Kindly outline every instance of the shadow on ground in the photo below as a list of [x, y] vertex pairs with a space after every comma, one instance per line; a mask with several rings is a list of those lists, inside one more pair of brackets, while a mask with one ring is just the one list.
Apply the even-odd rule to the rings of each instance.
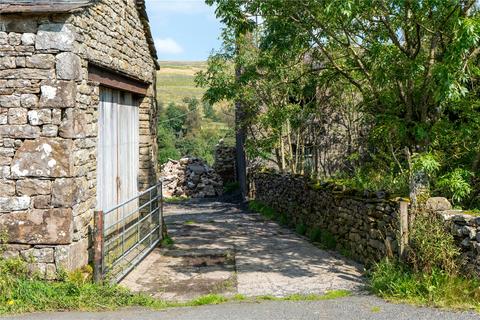
[[165, 220], [175, 244], [168, 248], [157, 248], [133, 271], [123, 280], [121, 284], [137, 292], [147, 292], [159, 298], [171, 300], [188, 300], [205, 294], [214, 293], [232, 295], [239, 293], [248, 296], [271, 295], [279, 297], [294, 294], [324, 293], [325, 291], [342, 289], [354, 291], [359, 291], [363, 289], [362, 266], [331, 252], [316, 247], [292, 231], [247, 210], [242, 205], [231, 199], [191, 200], [183, 203], [167, 204], [165, 208]]

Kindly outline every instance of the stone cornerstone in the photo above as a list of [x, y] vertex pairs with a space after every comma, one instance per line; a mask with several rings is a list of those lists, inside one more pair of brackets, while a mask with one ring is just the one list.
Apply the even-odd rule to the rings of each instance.
[[7, 232], [9, 245], [3, 255], [7, 257], [23, 257], [34, 261], [33, 268], [47, 278], [55, 278], [58, 270], [72, 270], [88, 264], [93, 214], [96, 204], [97, 110], [99, 103], [99, 83], [89, 81], [88, 66], [92, 64], [123, 74], [148, 84], [147, 94], [140, 100], [140, 157], [139, 190], [145, 189], [157, 181], [158, 170], [157, 166], [155, 80], [157, 64], [147, 20], [134, 0], [100, 0], [71, 12], [60, 12], [0, 13], [0, 232]]

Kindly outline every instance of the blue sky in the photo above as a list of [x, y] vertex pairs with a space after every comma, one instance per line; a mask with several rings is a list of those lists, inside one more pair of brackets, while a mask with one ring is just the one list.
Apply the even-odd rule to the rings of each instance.
[[220, 48], [220, 41], [218, 40], [221, 30], [221, 23], [215, 18], [214, 9], [205, 4], [203, 0], [146, 0], [147, 7], [153, 35], [160, 60], [193, 61], [201, 61], [206, 60], [212, 50]]

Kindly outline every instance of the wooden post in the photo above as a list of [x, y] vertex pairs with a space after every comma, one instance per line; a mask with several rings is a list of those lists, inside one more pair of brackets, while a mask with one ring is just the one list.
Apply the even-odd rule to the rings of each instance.
[[160, 239], [164, 239], [168, 238], [168, 231], [167, 227], [165, 223], [163, 212], [164, 205], [163, 188], [163, 182], [161, 182], [160, 184], [160, 188], [159, 207], [159, 222], [161, 225], [160, 231], [159, 233]]
[[98, 283], [103, 280], [103, 270], [102, 266], [103, 264], [103, 246], [104, 240], [103, 236], [104, 236], [103, 232], [104, 226], [104, 215], [103, 211], [94, 211], [94, 224], [93, 247], [93, 252], [94, 274], [94, 281]]
[[407, 245], [408, 247], [409, 237], [409, 226], [408, 209], [409, 203], [405, 201], [400, 201], [400, 215], [399, 219], [400, 229], [400, 234], [399, 249], [400, 259], [405, 259], [406, 251]]

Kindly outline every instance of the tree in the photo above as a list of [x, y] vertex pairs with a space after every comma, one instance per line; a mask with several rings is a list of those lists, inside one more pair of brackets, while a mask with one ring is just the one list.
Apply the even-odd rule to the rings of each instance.
[[[439, 132], [451, 137], [452, 133], [438, 129], [447, 125], [458, 124], [457, 116], [465, 113], [457, 106], [471, 99], [471, 93], [478, 84], [479, 69], [478, 65], [480, 29], [480, 20], [475, 0], [444, 0], [440, 1], [352, 0], [331, 1], [303, 0], [264, 1], [258, 0], [206, 0], [210, 4], [216, 4], [217, 14], [231, 31], [252, 30], [255, 26], [251, 17], [261, 15], [263, 22], [257, 33], [258, 38], [254, 52], [261, 58], [251, 63], [251, 73], [247, 71], [240, 88], [229, 78], [224, 76], [217, 80], [208, 77], [212, 88], [207, 95], [243, 96], [252, 101], [264, 97], [285, 97], [284, 93], [273, 95], [271, 89], [278, 89], [273, 80], [287, 74], [279, 85], [292, 82], [292, 62], [309, 56], [317, 72], [313, 81], [319, 85], [330, 85], [340, 79], [349, 83], [357, 93], [360, 101], [359, 110], [368, 117], [371, 124], [369, 156], [377, 165], [394, 163], [400, 173], [409, 170], [411, 195], [415, 201], [417, 191], [423, 191], [433, 177], [422, 164], [432, 154], [441, 167], [435, 172], [454, 170], [456, 166], [474, 167], [475, 161], [460, 163], [452, 159], [441, 158], [449, 148], [439, 144]], [[478, 144], [461, 147], [467, 159], [478, 158]], [[478, 124], [462, 116], [461, 124], [476, 136]], [[222, 56], [230, 60], [232, 41], [224, 36], [227, 50]], [[310, 71], [298, 74], [298, 78], [308, 83], [312, 78]], [[283, 139], [273, 138], [280, 133], [272, 127], [267, 136], [282, 143]], [[294, 86], [285, 85], [284, 89], [294, 96], [299, 94]], [[218, 66], [227, 65], [217, 57], [210, 61]], [[273, 120], [281, 119], [285, 112], [274, 112]], [[236, 60], [252, 62], [248, 54]], [[298, 110], [287, 116], [288, 121], [299, 114]], [[280, 109], [288, 109], [288, 103], [279, 103]], [[266, 102], [267, 110], [274, 110], [272, 104]], [[218, 74], [224, 75], [225, 71], [213, 70]]]

